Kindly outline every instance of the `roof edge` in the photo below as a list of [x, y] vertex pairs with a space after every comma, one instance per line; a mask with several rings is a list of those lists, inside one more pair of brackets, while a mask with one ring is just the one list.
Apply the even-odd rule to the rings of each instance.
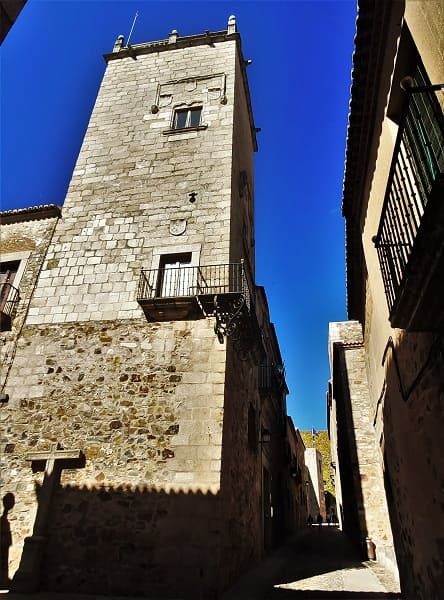
[[62, 211], [62, 207], [54, 204], [49, 204], [47, 205], [41, 205], [24, 208], [7, 210], [8, 211], [0, 211], [0, 224], [4, 225], [7, 224], [16, 223], [35, 220], [39, 220], [48, 218], [61, 217]]

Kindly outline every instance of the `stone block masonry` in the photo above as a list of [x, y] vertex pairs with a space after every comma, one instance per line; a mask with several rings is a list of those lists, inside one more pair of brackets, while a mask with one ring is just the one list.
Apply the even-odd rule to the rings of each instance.
[[[235, 40], [221, 44], [196, 46], [192, 52], [173, 50], [110, 61], [99, 94], [77, 162], [64, 206], [63, 221], [59, 224], [30, 308], [28, 324], [59, 323], [92, 319], [138, 318], [142, 313], [136, 301], [137, 284], [141, 268], [151, 268], [160, 247], [163, 253], [174, 253], [198, 245], [200, 249], [200, 264], [222, 264], [230, 261], [230, 234], [234, 83], [236, 55]], [[203, 129], [186, 134], [171, 130], [174, 108], [191, 104], [202, 106]], [[179, 220], [185, 222], [185, 231], [179, 236], [170, 234], [171, 223]], [[151, 107], [156, 101], [160, 102], [160, 109], [153, 114]], [[195, 192], [196, 202], [190, 203], [189, 194]], [[227, 94], [228, 102], [221, 103], [222, 93]]]

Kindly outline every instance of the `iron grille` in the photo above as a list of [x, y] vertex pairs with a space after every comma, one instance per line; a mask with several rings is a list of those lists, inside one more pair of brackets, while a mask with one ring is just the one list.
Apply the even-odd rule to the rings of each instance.
[[284, 377], [284, 370], [283, 366], [276, 367], [275, 365], [259, 365], [259, 388], [263, 391], [270, 391], [279, 390], [282, 384]]
[[0, 285], [0, 311], [2, 326], [3, 330], [3, 324], [9, 325], [14, 316], [15, 311], [18, 303], [20, 299], [19, 290], [10, 283], [8, 282], [2, 282]]
[[233, 293], [244, 294], [248, 308], [251, 303], [251, 286], [243, 263], [232, 263], [228, 264], [199, 266], [181, 266], [170, 268], [165, 268], [142, 270], [139, 281], [137, 298], [139, 302], [159, 298], [164, 298], [223, 295]]
[[390, 311], [394, 305], [408, 267], [409, 259], [434, 185], [444, 177], [444, 134], [443, 113], [434, 91], [444, 88], [444, 85], [410, 88], [407, 92], [407, 100], [397, 135], [379, 227], [374, 242], [377, 249], [387, 299]]

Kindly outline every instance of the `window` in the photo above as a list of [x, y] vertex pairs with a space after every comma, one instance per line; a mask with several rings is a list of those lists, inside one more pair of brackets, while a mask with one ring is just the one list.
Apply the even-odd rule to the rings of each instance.
[[20, 263], [20, 261], [10, 261], [6, 262], [2, 262], [0, 265], [0, 306], [3, 311], [4, 305], [10, 294], [10, 292], [14, 283], [14, 280], [17, 274]]
[[200, 126], [201, 122], [202, 107], [201, 106], [197, 107], [176, 110], [174, 114], [173, 129], [178, 129], [191, 128]]
[[159, 267], [159, 274], [157, 295], [160, 297], [165, 297], [188, 296], [190, 288], [193, 284], [193, 267], [191, 266], [192, 258], [190, 251], [189, 253], [174, 254], [161, 256]]
[[6, 330], [10, 329], [11, 322], [19, 297], [18, 291], [14, 284], [16, 279], [20, 264], [20, 260], [13, 260], [0, 263], [0, 330]]

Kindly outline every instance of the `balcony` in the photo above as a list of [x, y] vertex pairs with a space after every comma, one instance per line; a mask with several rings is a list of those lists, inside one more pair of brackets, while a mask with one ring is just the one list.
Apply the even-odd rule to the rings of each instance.
[[259, 390], [262, 395], [278, 393], [281, 391], [285, 381], [284, 365], [259, 365]]
[[247, 318], [255, 320], [253, 301], [253, 284], [243, 262], [227, 264], [202, 266], [183, 266], [145, 270], [142, 270], [139, 281], [137, 296], [137, 300], [149, 321], [166, 321], [182, 319], [198, 319], [212, 316], [216, 317], [215, 332], [222, 344], [224, 337], [246, 328], [241, 324]]
[[389, 311], [391, 326], [414, 331], [432, 331], [444, 327], [444, 312], [442, 308], [442, 283], [444, 279], [444, 116], [435, 92], [440, 89], [444, 89], [444, 85], [410, 88], [407, 92], [407, 101], [399, 127], [378, 231], [373, 239], [378, 255]]
[[11, 329], [12, 319], [14, 318], [18, 303], [20, 299], [19, 290], [8, 282], [0, 282], [0, 331], [7, 331]]

